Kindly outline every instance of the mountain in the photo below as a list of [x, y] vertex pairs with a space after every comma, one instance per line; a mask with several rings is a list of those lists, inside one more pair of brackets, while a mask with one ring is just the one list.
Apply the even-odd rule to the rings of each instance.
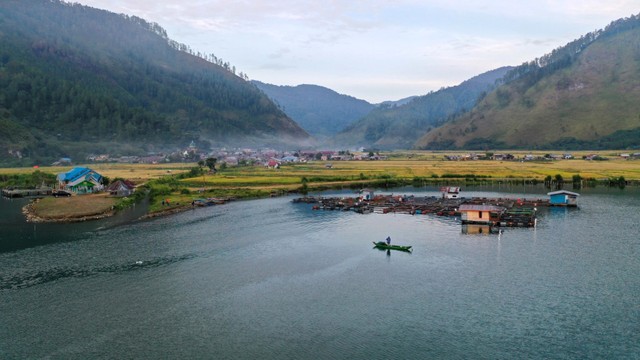
[[416, 140], [431, 128], [439, 126], [453, 116], [472, 108], [483, 95], [494, 87], [496, 83], [511, 67], [502, 67], [474, 77], [456, 86], [441, 89], [423, 96], [416, 97], [402, 105], [382, 105], [340, 133], [336, 135], [335, 140], [337, 144], [374, 147], [383, 149], [398, 148], [411, 148]]
[[638, 147], [640, 143], [640, 60], [640, 14], [613, 22], [604, 29], [589, 33], [574, 41], [540, 58], [517, 67], [505, 75], [505, 83], [489, 94], [471, 111], [452, 122], [431, 130], [416, 143], [416, 147], [426, 149], [460, 148], [477, 149], [520, 148], [559, 149], [603, 149]]
[[403, 105], [408, 103], [418, 96], [411, 96], [409, 97], [404, 98], [394, 101], [390, 100], [381, 102], [382, 103], [377, 104], [378, 106], [385, 107], [390, 107]]
[[270, 98], [280, 105], [283, 111], [311, 135], [322, 138], [332, 136], [352, 123], [370, 112], [375, 106], [365, 101], [346, 95], [340, 94], [330, 89], [316, 85], [280, 86], [268, 84], [257, 81], [252, 82]]
[[213, 144], [255, 144], [300, 143], [309, 140], [309, 135], [279, 109], [274, 103], [233, 68], [213, 55], [196, 54], [187, 46], [171, 40], [160, 26], [132, 16], [120, 15], [89, 7], [56, 0], [3, 0], [0, 4], [0, 134], [11, 134], [0, 139], [1, 163], [9, 153], [33, 159], [47, 159], [101, 152], [111, 153], [171, 149], [188, 144], [193, 139], [201, 148]]

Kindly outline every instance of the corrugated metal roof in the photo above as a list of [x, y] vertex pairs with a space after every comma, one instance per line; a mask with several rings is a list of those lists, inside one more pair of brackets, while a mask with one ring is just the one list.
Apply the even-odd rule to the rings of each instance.
[[492, 205], [485, 205], [465, 204], [461, 204], [459, 208], [460, 213], [461, 212], [466, 211], [487, 211], [500, 212], [504, 210], [504, 209], [505, 208]]
[[546, 194], [550, 196], [563, 194], [570, 195], [579, 196], [580, 194], [573, 192], [565, 190], [557, 190], [559, 191], [550, 192]]
[[82, 167], [76, 167], [71, 170], [65, 173], [60, 173], [57, 177], [59, 181], [69, 181], [71, 182], [81, 177], [91, 173], [91, 178], [95, 180], [95, 181], [99, 181], [102, 177], [101, 175], [92, 170], [88, 168]]

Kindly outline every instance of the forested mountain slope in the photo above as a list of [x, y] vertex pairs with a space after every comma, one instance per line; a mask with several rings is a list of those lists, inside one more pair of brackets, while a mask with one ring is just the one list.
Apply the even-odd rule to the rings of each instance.
[[252, 82], [278, 104], [286, 114], [299, 124], [302, 128], [312, 135], [318, 137], [328, 137], [334, 135], [370, 112], [375, 106], [366, 101], [349, 96], [340, 94], [330, 89], [316, 85], [280, 86], [254, 81]]
[[267, 97], [246, 80], [244, 75], [234, 75], [235, 69], [211, 55], [194, 54], [189, 47], [171, 40], [160, 26], [137, 18], [55, 0], [3, 0], [0, 4], [0, 133], [11, 133], [0, 140], [1, 161], [9, 151], [34, 159], [56, 158], [65, 155], [79, 156], [91, 152], [160, 150], [180, 146], [195, 139], [202, 147], [209, 144], [299, 142], [308, 140], [308, 134], [289, 118]]
[[503, 67], [474, 77], [456, 86], [441, 89], [423, 96], [416, 97], [407, 103], [399, 106], [380, 106], [336, 136], [335, 140], [336, 144], [369, 146], [384, 149], [405, 148], [412, 148], [416, 140], [431, 128], [439, 126], [455, 115], [472, 108], [483, 95], [494, 87], [496, 82], [511, 68]]
[[615, 21], [605, 28], [588, 34], [540, 58], [515, 68], [505, 76], [505, 84], [486, 96], [472, 111], [447, 124], [432, 130], [416, 143], [416, 147], [427, 149], [460, 148], [474, 149], [505, 148], [593, 149], [639, 147], [640, 140], [640, 15]]

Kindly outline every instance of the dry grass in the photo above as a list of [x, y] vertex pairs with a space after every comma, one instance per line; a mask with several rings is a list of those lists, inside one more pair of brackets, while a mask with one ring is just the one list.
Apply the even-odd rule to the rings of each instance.
[[[91, 164], [86, 166], [93, 169], [99, 173], [112, 179], [117, 178], [122, 178], [130, 180], [137, 184], [146, 182], [146, 181], [168, 175], [184, 172], [197, 165], [193, 163], [172, 163], [168, 164]], [[66, 169], [61, 171], [68, 171], [68, 167]]]
[[99, 215], [109, 212], [115, 204], [116, 200], [104, 194], [99, 194], [81, 195], [69, 197], [59, 198], [50, 197], [44, 198], [33, 204], [32, 208], [35, 216], [48, 219], [65, 219]]
[[[233, 176], [236, 181], [243, 182], [243, 177], [252, 182], [256, 176], [262, 176], [263, 181], [273, 178], [274, 183], [284, 183], [283, 178], [291, 177], [300, 178], [326, 177], [330, 182], [332, 178], [340, 178], [357, 180], [361, 174], [366, 177], [371, 177], [388, 175], [392, 177], [410, 179], [416, 177], [430, 178], [430, 177], [456, 174], [461, 175], [489, 176], [493, 179], [523, 178], [543, 180], [546, 176], [560, 174], [566, 179], [576, 175], [586, 178], [599, 179], [624, 176], [628, 180], [640, 180], [640, 161], [616, 159], [605, 161], [588, 161], [580, 159], [569, 160], [529, 162], [507, 161], [446, 161], [441, 155], [430, 159], [423, 157], [402, 160], [370, 161], [342, 161], [332, 162], [334, 168], [326, 169], [323, 162], [295, 165], [288, 165], [276, 170], [271, 169], [241, 168], [233, 171]], [[230, 177], [215, 179], [218, 175], [210, 180], [207, 176], [207, 185], [220, 185], [232, 182]]]
[[56, 174], [68, 171], [76, 166], [81, 166], [88, 167], [111, 179], [118, 178], [128, 179], [137, 184], [143, 183], [149, 180], [186, 171], [197, 165], [193, 163], [148, 164], [125, 164], [111, 163], [107, 164], [99, 163], [97, 164], [92, 164], [69, 166], [41, 166], [37, 169], [33, 168], [0, 168], [0, 175], [5, 174], [9, 175], [26, 173], [38, 170], [47, 173]]
[[[599, 154], [611, 159], [607, 161], [568, 160], [531, 162], [482, 160], [476, 161], [445, 161], [443, 152], [394, 152], [388, 161], [331, 161], [333, 168], [326, 168], [327, 162], [321, 161], [283, 165], [280, 169], [269, 169], [262, 166], [244, 167], [231, 167], [214, 175], [208, 174], [194, 178], [180, 180], [184, 188], [191, 189], [191, 194], [176, 190], [163, 198], [170, 199], [171, 206], [162, 206], [160, 197], [151, 204], [150, 212], [162, 212], [189, 208], [192, 200], [199, 197], [217, 196], [221, 197], [248, 198], [268, 196], [270, 192], [301, 189], [305, 178], [308, 189], [315, 189], [339, 186], [349, 186], [357, 183], [385, 179], [411, 180], [419, 178], [439, 180], [453, 175], [487, 177], [491, 180], [534, 179], [541, 181], [548, 176], [554, 177], [559, 174], [568, 181], [576, 174], [584, 178], [602, 179], [623, 177], [627, 180], [640, 180], [640, 161], [624, 160], [615, 156], [618, 152], [608, 151]], [[35, 221], [73, 221], [85, 217], [100, 216], [110, 212], [117, 200], [104, 194], [74, 196], [67, 198], [45, 198], [33, 204], [31, 211]], [[93, 164], [88, 166], [111, 179], [118, 177], [131, 180], [139, 184], [158, 178], [186, 172], [197, 164]], [[70, 169], [70, 167], [41, 167], [40, 171], [56, 174]], [[30, 168], [16, 169], [0, 169], [0, 175], [32, 172]], [[574, 156], [581, 157], [582, 153], [573, 152]], [[525, 153], [516, 153], [521, 156]]]
[[[273, 186], [289, 187], [299, 185], [303, 176], [310, 180], [309, 186], [316, 182], [330, 182], [359, 181], [360, 177], [373, 178], [383, 176], [408, 179], [419, 177], [429, 178], [435, 175], [439, 177], [452, 174], [484, 176], [489, 176], [493, 179], [517, 178], [543, 180], [546, 176], [560, 174], [566, 179], [574, 175], [579, 175], [584, 178], [592, 178], [599, 179], [624, 176], [628, 180], [640, 180], [640, 161], [618, 159], [617, 155], [621, 151], [603, 151], [595, 152], [611, 160], [605, 161], [586, 161], [579, 158], [592, 152], [583, 151], [571, 153], [578, 159], [569, 160], [530, 162], [504, 161], [448, 161], [444, 159], [444, 154], [457, 154], [453, 152], [412, 151], [414, 152], [396, 152], [389, 154], [389, 160], [381, 161], [331, 161], [333, 168], [327, 169], [324, 165], [328, 162], [316, 161], [305, 164], [286, 165], [279, 169], [268, 169], [262, 166], [229, 168], [216, 175], [208, 175], [200, 178], [190, 179], [194, 187], [233, 187], [242, 186], [266, 188]], [[178, 163], [176, 164], [91, 164], [87, 166], [112, 179], [117, 177], [131, 180], [138, 184], [154, 179], [187, 171], [197, 165], [193, 163]], [[34, 171], [29, 168], [2, 168], [0, 174], [14, 174]], [[72, 167], [40, 167], [40, 171], [55, 174], [66, 171]], [[531, 152], [517, 151], [512, 153], [519, 157]], [[533, 152], [537, 156], [550, 152]], [[469, 152], [456, 152], [462, 155]]]

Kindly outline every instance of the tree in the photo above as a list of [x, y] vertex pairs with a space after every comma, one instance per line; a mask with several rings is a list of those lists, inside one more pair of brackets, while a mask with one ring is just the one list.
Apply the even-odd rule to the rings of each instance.
[[215, 167], [215, 166], [217, 162], [217, 158], [210, 157], [205, 160], [206, 167], [207, 166], [210, 170], [211, 172], [215, 172], [217, 171]]
[[544, 180], [544, 182], [546, 187], [550, 187], [551, 185], [552, 179], [553, 179], [551, 175], [547, 175]]
[[564, 182], [564, 180], [561, 174], [556, 174], [555, 176], [555, 180], [557, 184], [560, 184]]

